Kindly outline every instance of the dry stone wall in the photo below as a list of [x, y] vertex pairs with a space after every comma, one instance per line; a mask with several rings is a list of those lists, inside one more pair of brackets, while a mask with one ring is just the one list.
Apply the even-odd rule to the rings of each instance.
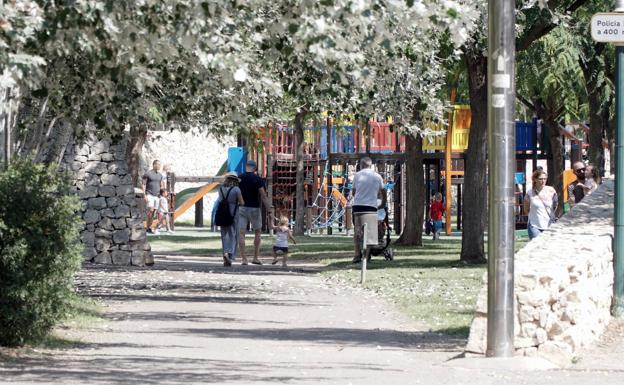
[[143, 224], [145, 213], [143, 196], [141, 190], [135, 191], [126, 161], [126, 141], [114, 143], [107, 139], [101, 140], [92, 139], [83, 144], [72, 143], [67, 146], [61, 166], [73, 175], [75, 191], [81, 199], [84, 227], [81, 232], [81, 239], [84, 245], [84, 259], [96, 263], [125, 265], [143, 265], [153, 260]]
[[[581, 348], [597, 340], [609, 322], [613, 293], [613, 256], [612, 252], [614, 191], [612, 180], [607, 180], [591, 195], [587, 197], [554, 225], [529, 243], [515, 255], [515, 296], [514, 311], [515, 348], [518, 355], [570, 358]], [[484, 354], [486, 349], [487, 309], [487, 284], [484, 285], [478, 297], [476, 314], [472, 323], [466, 352]]]

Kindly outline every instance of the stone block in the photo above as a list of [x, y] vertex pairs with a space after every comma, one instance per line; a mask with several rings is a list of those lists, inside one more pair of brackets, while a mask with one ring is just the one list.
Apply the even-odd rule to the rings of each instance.
[[131, 229], [130, 238], [131, 241], [142, 241], [146, 239], [146, 233], [145, 229], [142, 227], [140, 228], [133, 228]]
[[538, 347], [538, 355], [558, 365], [563, 366], [568, 365], [571, 361], [573, 353], [571, 347], [567, 344], [563, 342], [557, 341], [547, 341]]
[[120, 185], [131, 185], [133, 184], [132, 177], [130, 174], [125, 174], [127, 175], [123, 175], [120, 179]]
[[117, 152], [114, 152], [113, 155], [115, 161], [124, 161], [126, 160], [126, 156], [125, 151], [121, 151]]
[[110, 174], [106, 173], [108, 174], [103, 174], [101, 177], [101, 183], [105, 185], [117, 186], [121, 185], [119, 176], [118, 176], [114, 174]]
[[83, 254], [84, 260], [89, 261], [91, 261], [97, 254], [97, 252], [95, 248], [93, 247], [85, 247], [83, 251]]
[[131, 207], [135, 207], [138, 206], [138, 202], [136, 196], [133, 194], [128, 194], [123, 197], [123, 199], [124, 203], [129, 206]]
[[111, 218], [107, 217], [103, 217], [97, 224], [98, 228], [106, 230], [112, 230], [114, 229], [113, 224]]
[[111, 247], [111, 242], [109, 239], [103, 238], [96, 238], [95, 241], [96, 250], [100, 251], [100, 252], [104, 251], [108, 251]]
[[521, 336], [525, 337], [526, 338], [534, 338], [537, 329], [537, 325], [536, 324], [532, 322], [527, 322], [529, 323], [522, 323], [521, 326]]
[[84, 168], [77, 171], [73, 174], [75, 180], [76, 179], [78, 181], [84, 181], [86, 176], [86, 171]]
[[88, 172], [85, 175], [84, 180], [85, 186], [99, 186], [101, 183], [99, 176], [95, 174]]
[[97, 197], [98, 195], [98, 190], [97, 186], [93, 185], [89, 185], [80, 190], [78, 194], [81, 199], [85, 199]]
[[128, 167], [126, 163], [121, 161], [114, 161], [108, 165], [108, 171], [113, 174], [116, 174], [122, 176], [127, 174], [128, 172]]
[[101, 238], [111, 239], [113, 235], [113, 234], [111, 231], [103, 229], [104, 228], [97, 228], [94, 233], [96, 237]]
[[550, 329], [546, 329], [548, 336], [549, 339], [553, 339], [558, 336], [563, 334], [571, 325], [568, 321], [561, 320], [558, 320], [554, 321]]
[[121, 204], [121, 200], [118, 197], [114, 196], [112, 197], [107, 198], [107, 205], [108, 207], [113, 209], [113, 210]]
[[85, 227], [87, 231], [92, 232], [96, 231], [95, 230], [95, 225], [93, 224], [87, 224]]
[[514, 348], [519, 349], [523, 349], [537, 346], [536, 342], [535, 342], [534, 338], [524, 337], [518, 337], [514, 338]]
[[115, 216], [117, 218], [126, 217], [130, 217], [130, 207], [126, 205], [120, 205], [114, 208]]
[[80, 145], [76, 145], [74, 148], [75, 154], [81, 156], [88, 156], [90, 151], [90, 149], [88, 145], [84, 144]]
[[523, 305], [525, 306], [520, 306], [520, 310], [518, 314], [519, 319], [520, 323], [531, 322], [535, 320], [538, 313], [536, 309], [534, 307]]
[[135, 250], [133, 251], [132, 252], [132, 265], [139, 266], [145, 266], [146, 252], [141, 250]]
[[531, 290], [535, 288], [537, 285], [537, 278], [535, 275], [531, 274], [522, 274], [515, 277], [515, 286], [523, 288], [527, 290]]
[[92, 154], [101, 154], [106, 153], [109, 151], [110, 145], [110, 141], [107, 139], [102, 139], [104, 140], [100, 140], [95, 143], [91, 145], [90, 152]]
[[517, 294], [517, 298], [519, 303], [525, 305], [529, 305], [535, 307], [539, 307], [547, 304], [551, 296], [548, 290], [542, 289], [537, 289], [525, 292], [521, 292]]
[[107, 251], [99, 253], [98, 253], [93, 260], [94, 263], [105, 264], [111, 264], [112, 262], [111, 253]]
[[487, 319], [485, 316], [476, 316], [473, 320], [470, 328], [470, 332], [468, 342], [465, 350], [472, 353], [485, 354], [486, 350], [487, 321]]
[[128, 227], [125, 218], [117, 218], [112, 220], [112, 225], [115, 229], [119, 230], [120, 229], [124, 229]]
[[73, 171], [79, 171], [83, 166], [84, 165], [80, 162], [72, 162], [70, 166], [70, 169]]
[[130, 230], [128, 229], [123, 229], [121, 230], [115, 230], [113, 233], [113, 239], [114, 243], [119, 244], [125, 244], [129, 242], [130, 238]]
[[88, 161], [101, 161], [102, 159], [101, 155], [99, 154], [90, 153], [88, 157]]
[[546, 330], [545, 330], [542, 328], [537, 328], [537, 330], [535, 332], [535, 338], [538, 344], [542, 344], [547, 341], [548, 337]]
[[88, 162], [85, 168], [86, 171], [93, 174], [100, 175], [108, 171], [108, 167], [107, 163], [98, 161], [93, 161], [95, 162]]
[[97, 197], [99, 198], [92, 198], [88, 199], [87, 203], [87, 207], [91, 209], [103, 209], [107, 207], [106, 199], [102, 197]]
[[133, 186], [129, 185], [122, 185], [124, 186], [120, 186], [116, 187], [116, 189], [117, 195], [121, 196], [123, 195], [124, 196], [128, 194], [131, 194], [134, 199], [134, 190]]
[[116, 190], [114, 186], [109, 186], [105, 185], [99, 187], [99, 195], [103, 197], [112, 197], [116, 195]]
[[89, 209], [85, 211], [85, 212], [82, 216], [85, 223], [89, 224], [94, 223], [100, 220], [100, 214], [98, 210], [93, 209]]
[[113, 154], [108, 153], [104, 153], [102, 154], [101, 155], [101, 160], [105, 162], [110, 162], [114, 160], [114, 158]]
[[116, 265], [130, 265], [131, 263], [131, 259], [132, 255], [130, 251], [114, 250], [112, 253], [112, 263]]
[[100, 214], [103, 218], [104, 217], [114, 218], [115, 216], [113, 209], [107, 208], [102, 210], [101, 209]]
[[78, 162], [82, 163], [86, 163], [88, 159], [88, 157], [84, 155], [80, 155], [75, 157], [75, 161]]

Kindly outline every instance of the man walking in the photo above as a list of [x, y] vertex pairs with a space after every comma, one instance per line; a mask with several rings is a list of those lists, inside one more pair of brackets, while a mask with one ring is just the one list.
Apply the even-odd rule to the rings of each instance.
[[[365, 157], [360, 160], [361, 170], [355, 174], [353, 184], [352, 192], [354, 196], [352, 208], [354, 224], [354, 231], [355, 255], [353, 259], [353, 263], [359, 263], [362, 258], [362, 245], [364, 234], [362, 225], [367, 224], [366, 236], [367, 240], [367, 245], [374, 245], [378, 243], [377, 214], [378, 208], [385, 207], [387, 198], [382, 177], [376, 172], [371, 169], [372, 161], [370, 157]], [[381, 193], [381, 205], [378, 206], [378, 197]]]
[[570, 183], [567, 187], [568, 191], [568, 201], [571, 207], [578, 203], [583, 199], [585, 195], [585, 191], [583, 187], [585, 184], [585, 175], [586, 167], [583, 161], [579, 161], [574, 163], [572, 167], [574, 174], [577, 178], [574, 182]]
[[246, 172], [240, 178], [239, 188], [240, 188], [245, 205], [239, 208], [238, 216], [240, 236], [239, 237], [239, 248], [242, 261], [242, 265], [247, 265], [248, 262], [245, 253], [245, 240], [246, 230], [249, 222], [254, 233], [254, 255], [251, 263], [261, 265], [259, 258], [259, 253], [261, 241], [261, 234], [262, 220], [260, 204], [261, 199], [271, 216], [273, 209], [267, 195], [264, 181], [256, 174], [257, 166], [256, 162], [252, 160], [248, 160], [246, 164]]
[[143, 190], [148, 209], [147, 222], [147, 232], [152, 234], [152, 224], [154, 215], [159, 207], [159, 197], [161, 188], [165, 188], [165, 184], [163, 176], [159, 171], [161, 166], [159, 160], [153, 160], [153, 168], [145, 173], [142, 178]]

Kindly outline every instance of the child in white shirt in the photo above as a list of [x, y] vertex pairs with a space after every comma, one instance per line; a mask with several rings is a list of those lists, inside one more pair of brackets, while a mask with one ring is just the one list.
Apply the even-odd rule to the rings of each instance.
[[169, 208], [168, 197], [168, 193], [165, 188], [160, 190], [159, 203], [157, 212], [158, 220], [158, 224], [157, 231], [164, 226], [167, 232], [172, 232], [170, 224]]
[[279, 260], [277, 253], [278, 251], [282, 253], [282, 266], [287, 268], [287, 261], [289, 249], [288, 239], [292, 240], [295, 245], [296, 241], [293, 236], [288, 226], [288, 218], [284, 216], [280, 217], [278, 226], [271, 225], [275, 233], [275, 242], [273, 248], [273, 258], [272, 265], [276, 264]]

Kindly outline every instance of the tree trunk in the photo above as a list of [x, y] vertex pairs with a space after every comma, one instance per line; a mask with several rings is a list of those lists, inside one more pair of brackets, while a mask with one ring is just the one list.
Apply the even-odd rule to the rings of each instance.
[[604, 121], [603, 116], [604, 118], [603, 110], [604, 112], [603, 102], [601, 96], [601, 91], [591, 79], [586, 79], [586, 88], [588, 96], [589, 112], [589, 124], [590, 128], [589, 133], [589, 148], [588, 150], [589, 162], [597, 168], [598, 168], [600, 175], [604, 175], [604, 151], [602, 143], [603, 134], [609, 121]]
[[136, 187], [141, 187], [141, 177], [140, 162], [143, 146], [147, 137], [147, 127], [142, 125], [138, 126], [132, 126], [130, 129], [130, 137], [126, 149], [126, 158], [130, 175], [132, 176], [133, 185]]
[[50, 140], [47, 144], [43, 153], [42, 163], [51, 164], [59, 165], [65, 153], [67, 146], [73, 138], [73, 128], [67, 121], [59, 120], [52, 129], [52, 132], [50, 136]]
[[424, 215], [424, 203], [426, 190], [425, 185], [423, 163], [423, 153], [422, 148], [423, 138], [419, 135], [414, 136], [406, 135], [406, 152], [405, 156], [406, 160], [406, 193], [407, 197], [406, 202], [406, 215], [405, 222], [400, 238], [395, 242], [398, 244], [412, 246], [422, 246], [422, 238]]
[[484, 236], [487, 214], [487, 185], [486, 181], [487, 159], [486, 155], [487, 143], [487, 58], [479, 52], [467, 52], [464, 56], [467, 64], [469, 81], [469, 91], [471, 111], [471, 123], [468, 148], [465, 154], [464, 202], [469, 202], [463, 208], [463, 223], [462, 246], [460, 260], [469, 264], [485, 263], [484, 242]]
[[307, 110], [303, 109], [295, 115], [295, 128], [296, 152], [296, 208], [294, 234], [297, 235], [304, 235], [305, 229], [304, 217], [305, 213], [304, 184], [305, 171], [304, 168], [304, 124]]

